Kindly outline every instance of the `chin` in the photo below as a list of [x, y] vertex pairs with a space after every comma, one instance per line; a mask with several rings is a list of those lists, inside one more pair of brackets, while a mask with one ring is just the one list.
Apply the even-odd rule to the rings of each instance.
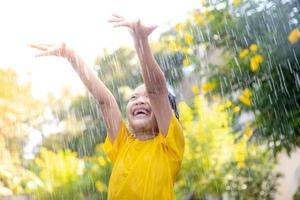
[[133, 120], [132, 120], [130, 124], [132, 129], [135, 131], [147, 131], [149, 129], [149, 125], [151, 122], [150, 120], [140, 119], [135, 119]]
[[158, 131], [158, 128], [156, 120], [154, 116], [148, 117], [139, 118], [137, 117], [131, 116], [129, 120], [129, 124], [131, 129], [136, 132], [147, 132], [155, 130], [153, 131]]

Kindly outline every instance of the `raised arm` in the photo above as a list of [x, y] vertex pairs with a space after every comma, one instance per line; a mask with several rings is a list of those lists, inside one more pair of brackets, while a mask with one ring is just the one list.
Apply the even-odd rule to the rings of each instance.
[[122, 121], [121, 113], [117, 103], [113, 95], [100, 79], [98, 78], [96, 74], [83, 60], [74, 50], [66, 46], [67, 45], [63, 43], [58, 46], [49, 45], [45, 44], [31, 44], [30, 46], [41, 51], [35, 56], [57, 56], [62, 57], [68, 60], [84, 84], [98, 102], [100, 106], [108, 133], [111, 141], [113, 143], [117, 135], [119, 129], [121, 125]]
[[141, 23], [140, 20], [132, 21], [127, 21], [124, 17], [114, 14], [110, 22], [114, 23], [114, 27], [128, 27], [132, 34], [134, 42], [138, 57], [140, 61], [142, 74], [146, 89], [149, 96], [151, 105], [158, 123], [159, 130], [166, 136], [168, 131], [169, 126], [172, 116], [172, 112], [173, 112], [168, 99], [168, 92], [167, 87], [166, 80], [162, 71], [156, 61], [149, 46], [148, 37], [157, 26], [146, 26]]

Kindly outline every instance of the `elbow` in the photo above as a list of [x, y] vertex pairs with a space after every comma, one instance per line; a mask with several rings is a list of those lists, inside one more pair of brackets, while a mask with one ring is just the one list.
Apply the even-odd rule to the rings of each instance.
[[96, 97], [96, 99], [98, 103], [101, 107], [109, 107], [113, 104], [116, 103], [116, 102], [113, 96], [106, 96], [108, 97], [98, 96], [100, 97]]
[[158, 85], [154, 86], [154, 85], [148, 88], [146, 88], [147, 92], [149, 96], [159, 96], [163, 95], [168, 94], [168, 90], [167, 89], [166, 84], [164, 85]]
[[165, 79], [161, 80], [155, 80], [154, 83], [148, 84], [150, 85], [148, 88], [146, 84], [146, 87], [147, 92], [150, 96], [151, 94], [154, 95], [160, 95], [167, 94], [168, 92], [167, 85]]
[[[153, 76], [153, 77], [149, 79], [149, 83], [148, 81], [144, 80], [145, 82], [146, 89], [148, 94], [153, 94], [155, 95], [164, 94], [168, 92], [167, 87], [166, 80], [164, 76], [163, 75], [161, 76]], [[148, 84], [146, 83], [148, 82]]]

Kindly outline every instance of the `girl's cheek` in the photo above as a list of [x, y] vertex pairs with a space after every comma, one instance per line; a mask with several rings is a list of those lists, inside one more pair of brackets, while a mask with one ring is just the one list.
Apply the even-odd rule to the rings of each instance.
[[128, 103], [126, 109], [127, 114], [129, 117], [130, 111], [130, 103]]

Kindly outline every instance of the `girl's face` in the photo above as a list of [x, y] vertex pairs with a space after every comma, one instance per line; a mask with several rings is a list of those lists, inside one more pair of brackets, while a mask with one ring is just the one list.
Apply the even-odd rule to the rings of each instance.
[[129, 126], [135, 133], [139, 133], [158, 132], [158, 127], [156, 119], [150, 103], [150, 101], [144, 85], [141, 85], [135, 89], [127, 105], [127, 114], [129, 125]]

